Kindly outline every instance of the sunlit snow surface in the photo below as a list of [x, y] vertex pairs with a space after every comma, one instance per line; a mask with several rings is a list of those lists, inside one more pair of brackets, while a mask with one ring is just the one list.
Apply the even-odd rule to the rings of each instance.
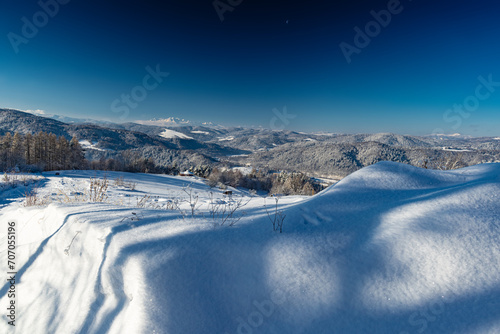
[[[40, 183], [40, 193], [53, 198], [49, 206], [25, 208], [22, 204], [23, 187], [3, 191], [1, 199], [0, 258], [2, 273], [6, 276], [6, 222], [16, 220], [18, 229], [17, 333], [381, 333], [500, 333], [500, 164], [488, 164], [452, 171], [431, 171], [394, 163], [380, 163], [360, 170], [312, 198], [296, 196], [280, 199], [280, 207], [286, 214], [283, 234], [275, 233], [264, 209], [264, 197], [254, 197], [242, 210], [247, 214], [234, 226], [213, 227], [207, 209], [211, 189], [198, 179], [144, 174], [110, 173], [109, 203], [58, 203], [63, 194], [76, 194], [87, 187], [91, 171], [62, 171], [58, 177], [48, 172]], [[182, 219], [176, 211], [133, 208], [139, 198], [149, 193], [161, 204], [186, 195], [181, 188], [190, 183], [200, 197], [197, 217]], [[1, 333], [14, 333], [6, 321], [7, 284], [0, 285]], [[113, 179], [121, 175], [126, 181], [138, 183], [135, 190], [113, 185]], [[220, 191], [212, 189], [215, 197], [223, 199]], [[250, 195], [234, 190], [234, 197]], [[275, 200], [267, 198], [269, 207]]]
[[174, 138], [189, 139], [193, 139], [193, 138], [184, 134], [173, 130], [167, 129], [165, 129], [159, 136], [166, 138]]

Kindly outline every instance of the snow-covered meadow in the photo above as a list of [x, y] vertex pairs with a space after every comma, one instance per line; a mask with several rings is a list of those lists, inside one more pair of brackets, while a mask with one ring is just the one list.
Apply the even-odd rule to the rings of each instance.
[[[16, 333], [346, 333], [500, 333], [500, 164], [486, 164], [453, 171], [431, 171], [395, 163], [379, 163], [352, 174], [335, 185], [312, 197], [294, 196], [280, 198], [278, 212], [284, 220], [283, 233], [275, 232], [268, 215], [275, 217], [274, 199], [255, 196], [246, 191], [233, 189], [231, 198], [217, 189], [210, 189], [201, 179], [156, 175], [109, 172], [105, 202], [88, 202], [91, 177], [103, 178], [103, 172], [85, 171], [47, 172], [38, 182], [38, 196], [44, 205], [24, 206], [24, 186], [4, 190], [0, 196], [0, 273], [7, 278], [7, 222], [16, 222], [17, 232], [16, 267]], [[0, 333], [14, 333], [5, 316], [7, 312], [9, 283], [5, 281], [0, 287], [0, 305], [3, 310]], [[239, 202], [242, 206], [226, 221], [221, 211], [214, 215], [214, 206], [228, 213]]]

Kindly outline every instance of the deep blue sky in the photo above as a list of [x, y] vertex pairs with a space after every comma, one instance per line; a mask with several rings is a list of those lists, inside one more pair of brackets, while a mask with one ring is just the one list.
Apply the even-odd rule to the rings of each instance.
[[[223, 124], [271, 127], [302, 131], [360, 132], [390, 132], [417, 134], [437, 132], [500, 136], [500, 25], [498, 18], [500, 4], [493, 0], [458, 1], [402, 0], [390, 23], [371, 39], [370, 44], [351, 55], [351, 63], [347, 62], [339, 45], [344, 42], [354, 46], [355, 26], [365, 30], [366, 24], [374, 20], [369, 11], [388, 10], [388, 1], [321, 0], [276, 2], [255, 0], [245, 0], [224, 14], [224, 21], [220, 20], [212, 1], [91, 1], [73, 0], [60, 6], [58, 13], [44, 24], [40, 5], [35, 1], [2, 0], [0, 15], [0, 106], [26, 110], [43, 109], [46, 113], [124, 121], [172, 116], [198, 121], [210, 121]], [[120, 101], [122, 94], [140, 93], [147, 67], [155, 68], [159, 64], [160, 71], [171, 73], [156, 88], [153, 80], [148, 81], [150, 88], [146, 97], [133, 108]], [[13, 36], [23, 37], [23, 16], [33, 23], [33, 16], [40, 21], [37, 35], [13, 43]], [[480, 76], [499, 85], [478, 90], [481, 99], [475, 98]], [[275, 117], [274, 107], [282, 112], [284, 105], [293, 117], [284, 123]], [[448, 110], [465, 102], [469, 104], [469, 113]]]

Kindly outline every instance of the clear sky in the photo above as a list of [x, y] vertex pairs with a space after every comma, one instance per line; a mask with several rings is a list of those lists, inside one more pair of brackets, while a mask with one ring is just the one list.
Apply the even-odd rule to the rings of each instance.
[[40, 109], [52, 114], [120, 121], [172, 117], [234, 125], [273, 127], [301, 131], [362, 132], [395, 132], [405, 134], [428, 134], [433, 132], [500, 136], [500, 2], [492, 0], [455, 1], [406, 0], [398, 1], [313, 0], [305, 1], [220, 0], [108, 1], [57, 0], [25, 1], [1, 0], [0, 23], [0, 106], [28, 110]]

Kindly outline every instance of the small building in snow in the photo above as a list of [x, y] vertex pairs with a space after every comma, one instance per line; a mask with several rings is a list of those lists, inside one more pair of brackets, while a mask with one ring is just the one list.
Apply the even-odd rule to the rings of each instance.
[[179, 175], [181, 176], [190, 177], [194, 176], [194, 174], [188, 170], [185, 171], [180, 173]]

